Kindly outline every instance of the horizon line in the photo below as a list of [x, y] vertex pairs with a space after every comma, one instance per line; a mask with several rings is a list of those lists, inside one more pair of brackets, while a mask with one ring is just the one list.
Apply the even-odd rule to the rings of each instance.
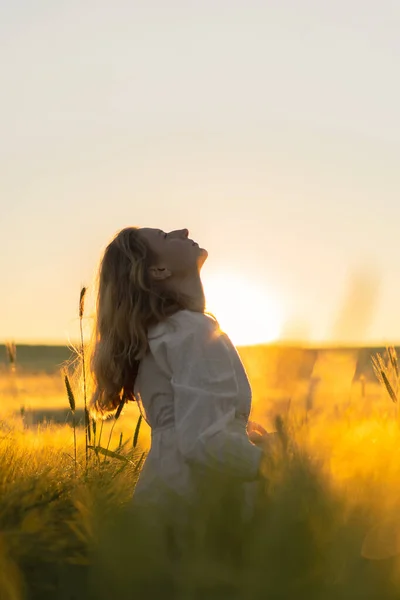
[[[314, 348], [330, 348], [334, 347], [347, 348], [356, 348], [400, 346], [400, 341], [377, 340], [359, 341], [322, 340], [295, 340], [278, 339], [270, 341], [260, 342], [252, 344], [233, 344], [238, 348], [265, 346], [297, 347]], [[37, 340], [22, 340], [18, 341], [12, 340], [6, 340], [14, 342], [16, 347], [21, 346], [61, 347], [66, 348], [73, 345], [78, 347], [82, 344], [80, 340], [71, 340], [68, 342], [63, 342], [59, 340], [46, 339], [42, 340]], [[0, 346], [5, 346], [6, 342], [5, 340], [0, 340]]]

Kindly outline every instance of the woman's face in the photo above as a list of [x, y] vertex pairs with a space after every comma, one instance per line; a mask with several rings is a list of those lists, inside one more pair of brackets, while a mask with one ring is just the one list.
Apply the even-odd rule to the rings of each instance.
[[188, 237], [189, 233], [187, 229], [176, 230], [169, 232], [154, 228], [140, 228], [140, 234], [154, 253], [158, 256], [158, 266], [168, 269], [173, 274], [181, 274], [188, 273], [194, 270], [200, 271], [201, 268], [208, 256], [208, 252]]

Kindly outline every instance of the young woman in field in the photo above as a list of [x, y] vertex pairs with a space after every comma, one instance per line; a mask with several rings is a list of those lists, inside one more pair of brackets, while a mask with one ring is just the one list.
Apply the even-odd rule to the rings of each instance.
[[95, 385], [90, 410], [103, 414], [115, 411], [123, 399], [136, 400], [151, 429], [151, 447], [135, 490], [135, 502], [161, 504], [168, 498], [194, 498], [198, 490], [197, 483], [203, 475], [213, 474], [219, 479], [227, 477], [238, 486], [253, 486], [260, 476], [261, 464], [268, 442], [268, 434], [260, 427], [248, 422], [251, 405], [251, 388], [243, 365], [235, 348], [227, 335], [220, 330], [217, 321], [205, 312], [205, 300], [200, 271], [208, 255], [207, 251], [189, 238], [187, 229], [165, 232], [159, 229], [129, 227], [120, 231], [108, 245], [100, 264], [96, 319], [91, 357], [91, 369]]

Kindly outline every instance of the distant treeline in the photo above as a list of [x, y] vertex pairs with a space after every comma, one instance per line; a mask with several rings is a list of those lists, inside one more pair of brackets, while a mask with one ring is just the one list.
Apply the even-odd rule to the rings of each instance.
[[[256, 361], [258, 369], [262, 371], [271, 367], [271, 362], [277, 370], [282, 371], [282, 375], [296, 363], [296, 373], [299, 378], [308, 379], [312, 374], [317, 357], [327, 353], [341, 355], [356, 356], [356, 365], [354, 379], [358, 380], [362, 374], [369, 380], [375, 380], [371, 358], [378, 353], [385, 354], [386, 347], [346, 347], [302, 348], [298, 346], [270, 345], [257, 345], [238, 347], [238, 351], [246, 365]], [[73, 353], [68, 347], [62, 346], [38, 345], [22, 345], [17, 345], [17, 368], [26, 371], [35, 372], [56, 373], [66, 361], [73, 357]], [[8, 361], [5, 345], [0, 345], [0, 369], [6, 368]], [[396, 348], [399, 354], [400, 348]]]
[[[53, 373], [59, 370], [65, 362], [73, 356], [73, 352], [66, 346], [53, 345], [34, 345], [16, 344], [16, 359], [17, 369], [19, 368], [27, 371]], [[0, 345], [0, 366], [3, 368], [8, 364], [8, 359], [5, 345]]]

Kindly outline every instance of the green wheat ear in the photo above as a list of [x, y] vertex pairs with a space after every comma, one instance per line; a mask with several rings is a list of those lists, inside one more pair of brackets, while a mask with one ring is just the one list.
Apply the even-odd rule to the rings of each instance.
[[140, 415], [136, 426], [133, 438], [133, 448], [136, 448], [138, 440], [139, 433], [141, 425], [142, 419], [142, 415]]
[[[397, 403], [397, 392], [394, 390], [389, 378], [391, 374], [383, 358], [379, 353], [372, 359], [373, 368], [376, 376], [379, 382], [384, 385], [391, 399], [395, 403]], [[398, 368], [397, 355], [395, 349], [392, 347], [388, 349], [388, 354], [389, 362], [392, 367], [395, 371], [397, 378]]]
[[388, 348], [389, 359], [394, 369], [397, 377], [399, 376], [399, 372], [397, 354], [396, 349], [392, 346]]
[[71, 411], [74, 412], [76, 407], [75, 399], [70, 383], [67, 373], [64, 373], [64, 380], [66, 388], [68, 398]]
[[115, 414], [115, 421], [116, 419], [117, 421], [120, 416], [124, 406], [126, 402], [125, 398], [121, 401]]
[[381, 376], [384, 384], [388, 392], [390, 397], [394, 403], [397, 403], [397, 396], [390, 383], [384, 371], [381, 371]]
[[85, 297], [87, 290], [87, 288], [86, 287], [82, 287], [80, 294], [79, 307], [79, 317], [82, 318], [84, 313], [84, 307]]

